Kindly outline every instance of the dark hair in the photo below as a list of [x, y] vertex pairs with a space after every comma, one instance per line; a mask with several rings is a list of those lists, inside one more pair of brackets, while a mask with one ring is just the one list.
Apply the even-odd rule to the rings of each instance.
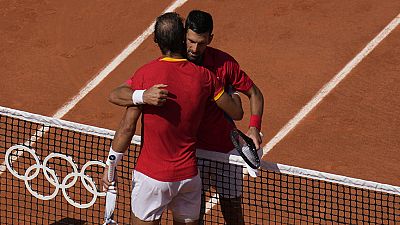
[[213, 21], [212, 17], [209, 13], [199, 10], [192, 10], [187, 17], [185, 24], [185, 28], [186, 30], [190, 29], [196, 33], [199, 34], [207, 32], [211, 35], [213, 30]]
[[154, 36], [154, 40], [158, 45], [160, 49], [163, 54], [167, 54], [168, 52], [177, 53], [181, 53], [185, 48], [185, 31], [182, 19], [177, 13], [173, 12], [163, 14], [156, 19]]

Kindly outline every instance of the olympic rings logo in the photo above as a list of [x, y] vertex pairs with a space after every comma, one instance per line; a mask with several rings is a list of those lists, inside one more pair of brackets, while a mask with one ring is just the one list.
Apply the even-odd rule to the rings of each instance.
[[[43, 165], [40, 164], [40, 161], [34, 150], [22, 145], [16, 145], [11, 147], [6, 151], [5, 158], [5, 163], [8, 170], [17, 178], [23, 180], [28, 191], [37, 198], [43, 200], [49, 200], [54, 198], [58, 193], [60, 188], [64, 196], [68, 203], [78, 208], [89, 208], [94, 204], [98, 196], [103, 197], [107, 194], [104, 192], [98, 192], [95, 183], [90, 177], [85, 174], [85, 170], [90, 166], [95, 165], [106, 167], [105, 163], [98, 161], [88, 161], [82, 168], [79, 173], [78, 170], [77, 165], [73, 162], [72, 157], [57, 153], [50, 153], [43, 161]], [[13, 169], [9, 159], [14, 158], [11, 154], [14, 150], [25, 151], [32, 155], [36, 163], [28, 167], [24, 175], [20, 175]], [[71, 188], [77, 181], [79, 176], [84, 187], [93, 195], [93, 197], [90, 202], [85, 204], [81, 204], [76, 202], [68, 196], [67, 189]], [[45, 177], [55, 188], [54, 192], [50, 195], [42, 195], [32, 189], [29, 182], [38, 176], [41, 168]], [[74, 171], [65, 176], [61, 183], [60, 182], [54, 170], [50, 169], [47, 165], [48, 161], [53, 158], [58, 158], [56, 157], [66, 160], [72, 167]], [[73, 178], [71, 182], [67, 183], [71, 178]], [[34, 174], [30, 175], [33, 170]]]

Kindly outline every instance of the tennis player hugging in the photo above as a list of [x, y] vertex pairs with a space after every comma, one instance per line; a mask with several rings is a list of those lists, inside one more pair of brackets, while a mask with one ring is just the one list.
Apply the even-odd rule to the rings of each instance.
[[[133, 175], [131, 199], [132, 213], [131, 224], [139, 225], [144, 224], [160, 224], [162, 213], [167, 207], [172, 211], [174, 224], [178, 225], [183, 224], [199, 224], [199, 219], [201, 200], [201, 181], [196, 163], [196, 143], [200, 122], [204, 114], [207, 103], [213, 101], [233, 119], [241, 119], [244, 115], [238, 95], [230, 95], [225, 92], [223, 87], [214, 74], [205, 68], [190, 62], [186, 59], [185, 29], [181, 17], [176, 13], [165, 13], [156, 19], [154, 38], [160, 49], [162, 56], [148, 63], [137, 70], [129, 81], [132, 89], [136, 90], [132, 96], [135, 106], [127, 108], [117, 130], [107, 159], [102, 182], [105, 190], [116, 181], [116, 173], [113, 180], [109, 180], [108, 171], [120, 162], [134, 135], [138, 119], [142, 115], [141, 150]], [[163, 85], [156, 88], [162, 87], [164, 96], [159, 106], [143, 104], [143, 91], [159, 84]]]

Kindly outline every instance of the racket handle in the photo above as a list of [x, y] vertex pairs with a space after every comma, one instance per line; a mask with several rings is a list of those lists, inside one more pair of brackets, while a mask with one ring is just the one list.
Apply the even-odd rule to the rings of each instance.
[[113, 182], [114, 180], [115, 170], [116, 164], [115, 166], [116, 162], [116, 157], [114, 155], [110, 155], [109, 158], [110, 166], [109, 164], [108, 174], [107, 174], [109, 182]]

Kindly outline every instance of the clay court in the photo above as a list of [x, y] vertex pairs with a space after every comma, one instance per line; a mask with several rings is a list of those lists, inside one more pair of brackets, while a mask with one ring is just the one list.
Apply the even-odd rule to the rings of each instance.
[[[112, 130], [116, 129], [124, 109], [109, 103], [107, 97], [111, 90], [125, 81], [142, 65], [159, 56], [159, 51], [152, 39], [152, 32], [148, 30], [155, 18], [170, 6], [184, 17], [193, 9], [201, 9], [212, 13], [214, 21], [214, 38], [211, 46], [231, 53], [264, 94], [265, 102], [262, 128], [264, 152], [263, 160], [278, 163], [392, 185], [400, 186], [399, 148], [400, 144], [400, 87], [400, 1], [392, 0], [379, 1], [375, 0], [331, 1], [302, 0], [284, 1], [213, 1], [209, 0], [167, 1], [50, 1], [16, 1], [6, 0], [0, 2], [0, 106], [11, 108]], [[249, 119], [249, 107], [247, 98], [243, 95], [245, 118], [236, 125], [246, 131]]]

